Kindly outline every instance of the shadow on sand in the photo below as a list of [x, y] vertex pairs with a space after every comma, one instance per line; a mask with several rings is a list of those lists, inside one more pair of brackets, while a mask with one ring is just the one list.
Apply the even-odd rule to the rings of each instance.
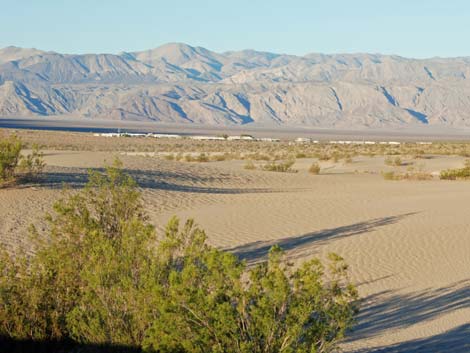
[[[451, 286], [437, 289], [431, 289], [407, 295], [402, 295], [387, 291], [372, 295], [363, 299], [358, 319], [358, 323], [355, 327], [351, 339], [358, 340], [382, 334], [390, 330], [405, 329], [413, 325], [427, 321], [460, 309], [470, 308], [470, 281], [457, 282]], [[470, 325], [465, 325], [433, 337], [411, 341], [388, 347], [383, 347], [377, 352], [470, 352]]]
[[[258, 241], [246, 244], [225, 250], [235, 253], [240, 258], [245, 260], [249, 263], [255, 263], [265, 259], [271, 247], [277, 245], [287, 252], [291, 251], [295, 252], [295, 257], [302, 257], [306, 251], [311, 251], [311, 245], [318, 245], [331, 240], [348, 237], [372, 231], [377, 228], [395, 223], [408, 216], [416, 213], [401, 214], [403, 215], [385, 217], [352, 224], [335, 228], [327, 229], [298, 236], [268, 241]], [[288, 253], [288, 257], [293, 258]]]
[[[252, 188], [246, 187], [234, 188], [198, 186], [193, 184], [209, 184], [223, 181], [231, 177], [229, 176], [194, 176], [189, 173], [176, 173], [168, 171], [142, 170], [124, 169], [124, 172], [136, 180], [138, 186], [144, 189], [163, 190], [181, 192], [216, 194], [239, 194], [262, 193], [302, 192], [304, 189], [294, 189], [290, 188], [286, 190], [278, 188]], [[30, 181], [25, 181], [18, 185], [17, 188], [36, 187], [44, 187], [54, 189], [60, 189], [66, 186], [72, 189], [78, 189], [84, 187], [89, 178], [89, 171], [94, 171], [103, 172], [103, 169], [89, 169], [89, 170], [73, 168], [55, 168], [52, 170], [45, 170], [38, 179]]]

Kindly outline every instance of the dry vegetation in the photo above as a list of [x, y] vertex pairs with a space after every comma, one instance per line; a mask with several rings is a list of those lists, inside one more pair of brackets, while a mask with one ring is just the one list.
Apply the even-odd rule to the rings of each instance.
[[36, 143], [42, 149], [55, 150], [140, 152], [160, 155], [164, 158], [183, 160], [187, 154], [194, 156], [201, 154], [206, 154], [210, 161], [249, 159], [264, 161], [293, 159], [316, 158], [321, 161], [342, 161], [349, 164], [357, 156], [389, 156], [395, 164], [394, 156], [403, 159], [425, 159], [433, 155], [453, 155], [465, 157], [470, 157], [470, 143], [458, 142], [438, 142], [426, 145], [419, 145], [415, 143], [403, 143], [399, 145], [387, 145], [383, 144], [367, 145], [346, 145], [322, 143], [315, 144], [299, 143], [292, 143], [288, 141], [274, 142], [250, 141], [197, 141], [189, 139], [164, 139], [123, 137], [119, 138], [106, 138], [83, 133], [58, 132], [19, 130], [14, 131], [10, 130], [8, 134], [17, 134], [25, 143], [25, 147], [30, 148]]

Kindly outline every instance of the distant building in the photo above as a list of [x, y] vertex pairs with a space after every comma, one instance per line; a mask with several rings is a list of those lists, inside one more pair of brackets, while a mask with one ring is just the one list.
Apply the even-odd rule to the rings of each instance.
[[274, 138], [259, 138], [258, 141], [269, 142], [280, 142], [280, 139]]
[[148, 135], [149, 137], [158, 138], [168, 138], [179, 139], [183, 137], [181, 135], [171, 134], [161, 134], [153, 133]]
[[253, 136], [249, 135], [241, 135], [239, 136], [229, 136], [228, 135], [227, 140], [240, 140], [253, 141], [256, 139]]
[[197, 140], [225, 140], [225, 138], [220, 136], [190, 136], [190, 139]]
[[311, 138], [309, 138], [299, 137], [295, 139], [295, 142], [300, 143], [311, 143], [312, 139], [311, 141]]

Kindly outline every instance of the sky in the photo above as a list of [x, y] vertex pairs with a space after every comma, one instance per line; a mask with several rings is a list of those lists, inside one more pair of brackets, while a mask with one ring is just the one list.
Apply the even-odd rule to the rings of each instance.
[[0, 47], [12, 45], [68, 53], [113, 53], [151, 49], [170, 42], [182, 42], [220, 52], [232, 50], [253, 49], [264, 51], [301, 55], [314, 52], [321, 53], [355, 53], [360, 52], [392, 54], [416, 58], [470, 56], [470, 0], [288, 0], [278, 1], [238, 0], [234, 1], [212, 0], [127, 0], [0, 0]]

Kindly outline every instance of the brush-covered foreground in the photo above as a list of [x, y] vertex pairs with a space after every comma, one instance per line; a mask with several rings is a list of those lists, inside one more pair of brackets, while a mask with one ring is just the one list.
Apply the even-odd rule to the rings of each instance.
[[[145, 210], [160, 237], [164, 236], [166, 223], [174, 214], [184, 221], [194, 217], [207, 233], [207, 244], [229, 251], [247, 262], [249, 268], [266, 260], [271, 247], [278, 244], [285, 250], [284, 257], [298, 269], [306, 261], [316, 257], [327, 263], [330, 252], [341, 254], [348, 263], [351, 280], [357, 287], [361, 301], [356, 323], [340, 345], [344, 352], [447, 352], [467, 353], [470, 340], [468, 321], [470, 306], [468, 214], [469, 182], [463, 178], [440, 180], [441, 171], [464, 169], [470, 146], [466, 143], [434, 143], [430, 145], [408, 143], [397, 146], [377, 145], [290, 144], [285, 142], [197, 141], [185, 139], [171, 141], [142, 138], [100, 138], [90, 134], [36, 131], [16, 131], [27, 149], [40, 142], [46, 165], [39, 179], [32, 181], [22, 180], [0, 190], [0, 241], [12, 255], [24, 248], [27, 254], [33, 253], [33, 242], [26, 236], [28, 227], [32, 222], [42, 235], [50, 227], [43, 217], [57, 200], [65, 182], [72, 193], [79, 192], [88, 181], [88, 169], [99, 172], [117, 156], [123, 161], [125, 172], [137, 181]], [[262, 166], [272, 162], [278, 163], [294, 158], [293, 173], [264, 171]], [[400, 157], [401, 166], [385, 165], [386, 156]], [[392, 172], [400, 177], [399, 181], [385, 181], [381, 173]], [[308, 172], [312, 164], [321, 167], [318, 176]], [[3, 130], [0, 134], [11, 135], [12, 131]], [[189, 163], [184, 156], [189, 154], [193, 157]]]
[[54, 212], [48, 216], [48, 232], [40, 232], [33, 226], [31, 232], [35, 240], [34, 254], [17, 253], [11, 256], [3, 251], [0, 264], [0, 336], [37, 341], [73, 341], [92, 345], [137, 347], [149, 352], [333, 352], [337, 347], [337, 342], [351, 326], [355, 312], [356, 290], [348, 280], [347, 267], [338, 255], [330, 254], [330, 264], [325, 268], [319, 260], [313, 259], [296, 268], [283, 261], [282, 249], [276, 245], [270, 250], [268, 261], [250, 269], [233, 254], [221, 251], [207, 244], [205, 233], [190, 220], [181, 228], [177, 218], [170, 219], [163, 238], [159, 239], [143, 208], [141, 196], [134, 181], [116, 166], [107, 169], [105, 174], [93, 173], [83, 191], [66, 195], [54, 205]]

